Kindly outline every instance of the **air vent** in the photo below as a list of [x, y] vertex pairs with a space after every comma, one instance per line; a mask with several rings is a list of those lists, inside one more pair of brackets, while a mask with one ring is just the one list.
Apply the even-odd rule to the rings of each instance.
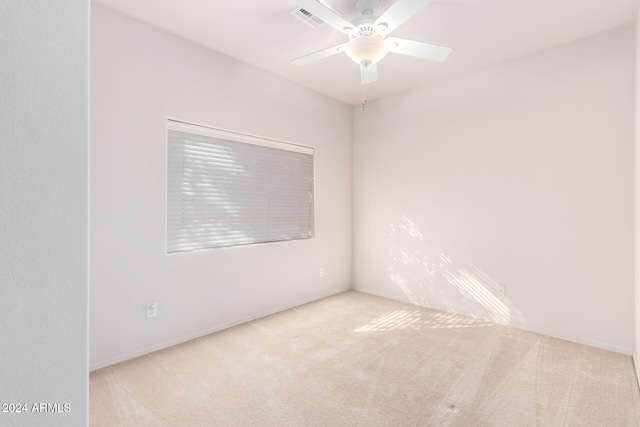
[[300, 8], [295, 9], [291, 12], [291, 16], [292, 15], [306, 24], [315, 29], [322, 27], [326, 23], [319, 18], [315, 16], [308, 11], [300, 7]]

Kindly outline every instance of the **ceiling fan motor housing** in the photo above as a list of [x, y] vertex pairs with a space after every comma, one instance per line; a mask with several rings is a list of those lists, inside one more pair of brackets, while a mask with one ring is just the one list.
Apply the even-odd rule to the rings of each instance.
[[369, 16], [360, 16], [356, 18], [352, 21], [353, 24], [357, 29], [354, 33], [350, 34], [350, 38], [355, 38], [365, 36], [373, 36], [382, 37], [375, 28], [374, 23], [377, 18], [376, 16], [371, 15]]
[[379, 6], [379, 0], [356, 0], [356, 9], [359, 14], [351, 23], [357, 28], [357, 31], [351, 34], [351, 38], [362, 36], [369, 36], [378, 35], [374, 24], [378, 17], [374, 15]]

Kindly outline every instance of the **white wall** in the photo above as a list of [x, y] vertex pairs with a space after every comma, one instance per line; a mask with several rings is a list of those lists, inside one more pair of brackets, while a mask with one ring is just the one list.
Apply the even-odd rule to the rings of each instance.
[[[85, 0], [44, 2], [32, 0], [3, 0], [0, 4], [0, 246], [0, 403], [27, 404], [27, 413], [0, 413], [0, 426], [85, 426], [88, 419], [87, 295], [88, 277], [88, 205], [89, 3]], [[50, 403], [52, 412], [34, 412], [33, 404]]]
[[[268, 74], [97, 5], [92, 12], [91, 189], [91, 369], [99, 367], [295, 305], [349, 289], [351, 273], [351, 108]], [[316, 239], [173, 255], [165, 255], [166, 134], [165, 124], [168, 117], [316, 147]], [[158, 318], [145, 320], [145, 303], [158, 302]], [[325, 271], [324, 279], [318, 277], [321, 266]]]
[[[357, 289], [444, 310], [456, 312], [630, 354], [633, 348], [633, 238], [634, 28], [628, 27], [515, 60], [474, 74], [370, 103], [366, 111], [354, 108], [354, 284]], [[498, 296], [498, 286], [506, 287], [506, 298]]]
[[635, 100], [635, 199], [635, 334], [634, 361], [637, 375], [640, 383], [640, 283], [640, 10], [639, 8], [636, 23], [636, 67], [635, 71], [636, 75]]

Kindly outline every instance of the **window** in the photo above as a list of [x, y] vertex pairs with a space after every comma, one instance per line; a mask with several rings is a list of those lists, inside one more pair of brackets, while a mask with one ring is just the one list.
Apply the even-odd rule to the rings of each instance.
[[167, 253], [259, 243], [312, 238], [314, 230], [313, 179], [313, 148], [169, 120], [168, 124], [167, 217]]

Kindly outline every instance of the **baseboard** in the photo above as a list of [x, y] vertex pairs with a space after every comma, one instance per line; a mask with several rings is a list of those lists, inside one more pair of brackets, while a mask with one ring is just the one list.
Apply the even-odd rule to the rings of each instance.
[[115, 357], [92, 363], [89, 367], [90, 372], [100, 369], [157, 351], [195, 339], [254, 320], [286, 310], [342, 293], [351, 290], [349, 288], [338, 291], [334, 291], [294, 302], [268, 310], [249, 316], [207, 328], [203, 330], [147, 347], [119, 355]]
[[[545, 331], [540, 331], [522, 324], [513, 323], [505, 325], [518, 329], [551, 337], [606, 350], [616, 352], [629, 356], [633, 355], [633, 351], [627, 348], [582, 338], [583, 337], [570, 337], [558, 335], [552, 335]], [[354, 287], [353, 290], [399, 301], [412, 304], [408, 299], [402, 299], [392, 295], [387, 294], [371, 289], [359, 287]], [[470, 313], [456, 312], [450, 312], [452, 313], [467, 317], [474, 318], [494, 323], [491, 319], [480, 318]], [[428, 307], [435, 310], [446, 311], [439, 308]]]

